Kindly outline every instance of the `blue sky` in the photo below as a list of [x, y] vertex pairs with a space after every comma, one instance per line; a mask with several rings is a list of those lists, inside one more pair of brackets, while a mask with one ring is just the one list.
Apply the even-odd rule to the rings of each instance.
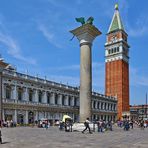
[[130, 104], [141, 104], [145, 103], [145, 95], [148, 90], [148, 23], [148, 1], [146, 0], [139, 1], [127, 0], [50, 0], [0, 0], [0, 53], [5, 60], [18, 68], [16, 70], [25, 74], [27, 70], [30, 75], [38, 76], [44, 78], [46, 75], [47, 79], [75, 86], [79, 86], [79, 70], [80, 56], [79, 43], [75, 37], [72, 42], [70, 40], [73, 35], [68, 32], [80, 25], [75, 21], [75, 17], [79, 17], [83, 16], [86, 17], [92, 16], [95, 18], [94, 22], [95, 26], [99, 28], [102, 33], [103, 34], [94, 40], [93, 47], [92, 59], [93, 65], [93, 89], [98, 92], [104, 93], [105, 69], [105, 61], [104, 57], [105, 53], [104, 45], [106, 41], [106, 34], [110, 24], [114, 11], [114, 6], [118, 1], [120, 14], [125, 28], [129, 36], [128, 39], [129, 45], [131, 46], [130, 51]]

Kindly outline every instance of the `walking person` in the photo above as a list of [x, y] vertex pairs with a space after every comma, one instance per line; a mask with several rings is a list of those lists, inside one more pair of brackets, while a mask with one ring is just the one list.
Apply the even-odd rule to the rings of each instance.
[[102, 123], [103, 123], [101, 119], [98, 123], [98, 132], [101, 132], [102, 134], [103, 130]]
[[89, 118], [88, 117], [84, 123], [85, 127], [85, 129], [81, 132], [83, 133], [88, 129], [90, 134], [92, 134], [89, 124], [90, 124]]
[[108, 127], [111, 132], [112, 130], [112, 121], [109, 121], [108, 123]]
[[134, 123], [132, 119], [130, 122], [130, 126], [132, 130], [133, 128], [133, 123]]
[[141, 130], [144, 130], [144, 120], [141, 120], [140, 124]]

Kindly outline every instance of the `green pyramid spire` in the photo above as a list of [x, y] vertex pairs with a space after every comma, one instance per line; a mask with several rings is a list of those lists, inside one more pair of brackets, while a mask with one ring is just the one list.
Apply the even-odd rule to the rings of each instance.
[[112, 21], [109, 28], [108, 33], [112, 32], [119, 29], [124, 30], [123, 24], [122, 23], [121, 18], [119, 13], [118, 4], [116, 4], [115, 7], [115, 11], [113, 16]]

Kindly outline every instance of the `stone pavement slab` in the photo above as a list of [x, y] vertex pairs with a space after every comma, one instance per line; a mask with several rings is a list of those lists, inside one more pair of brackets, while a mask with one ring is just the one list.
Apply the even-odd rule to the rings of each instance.
[[2, 131], [3, 143], [0, 147], [1, 148], [148, 148], [148, 128], [144, 130], [137, 128], [133, 130], [127, 131], [123, 131], [123, 129], [116, 127], [115, 126], [114, 131], [108, 131], [104, 133], [98, 133], [96, 132], [92, 134], [87, 133], [83, 134], [80, 132], [68, 132], [60, 131], [59, 132], [58, 127], [50, 127], [48, 130], [34, 127], [35, 128], [27, 127], [19, 127], [15, 128], [3, 128]]

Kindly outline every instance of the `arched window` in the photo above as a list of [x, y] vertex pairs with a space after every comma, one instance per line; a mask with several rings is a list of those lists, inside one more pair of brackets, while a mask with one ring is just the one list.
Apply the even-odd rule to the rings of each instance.
[[71, 97], [69, 95], [68, 102], [68, 106], [71, 106]]
[[116, 109], [116, 104], [114, 104], [114, 106], [113, 110], [115, 111]]
[[111, 103], [111, 109], [112, 111], [112, 106], [113, 106]]
[[22, 88], [18, 88], [18, 100], [22, 100], [23, 99], [22, 95], [23, 97], [23, 92]]
[[108, 51], [108, 54], [112, 53], [111, 52], [110, 48]]
[[93, 101], [93, 109], [95, 109], [96, 103], [96, 101]]
[[64, 102], [65, 99], [65, 96], [63, 94], [62, 97], [62, 105], [66, 105], [64, 104], [65, 100]]
[[40, 90], [38, 94], [39, 102], [40, 103], [42, 103], [42, 92]]
[[74, 98], [74, 106], [77, 106], [77, 98]]
[[6, 86], [6, 97], [7, 99], [11, 99], [11, 87], [10, 86]]
[[97, 109], [100, 109], [100, 102], [98, 102], [97, 105]]
[[58, 96], [59, 95], [55, 94], [55, 103], [57, 106], [58, 102]]
[[47, 93], [47, 104], [50, 104], [50, 93]]
[[108, 110], [110, 110], [110, 104], [108, 102]]
[[105, 102], [104, 108], [106, 111], [106, 104]]
[[32, 101], [33, 99], [33, 91], [31, 90], [29, 90], [29, 101], [33, 102]]

